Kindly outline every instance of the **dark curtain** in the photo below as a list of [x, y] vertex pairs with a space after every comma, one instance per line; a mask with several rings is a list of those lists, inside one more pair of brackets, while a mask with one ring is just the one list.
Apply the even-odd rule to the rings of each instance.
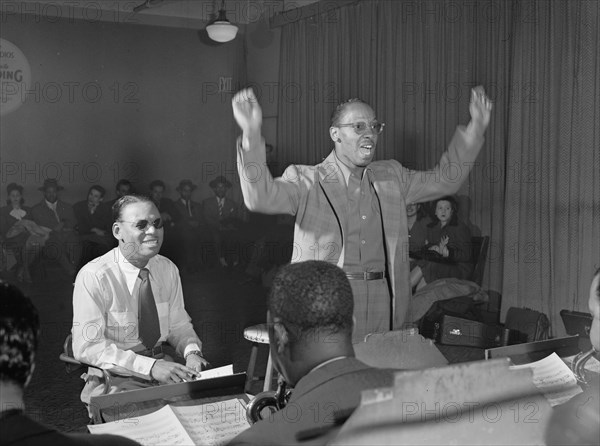
[[[461, 216], [476, 232], [491, 236], [484, 286], [503, 292], [503, 310], [512, 305], [526, 305], [550, 312], [556, 327], [559, 308], [586, 310], [585, 291], [600, 254], [599, 218], [598, 131], [599, 112], [598, 27], [599, 2], [593, 1], [519, 1], [507, 2], [368, 0], [283, 26], [282, 30], [277, 142], [283, 163], [315, 164], [325, 158], [333, 146], [328, 133], [330, 114], [338, 103], [355, 96], [369, 102], [386, 126], [377, 148], [377, 159], [395, 158], [411, 169], [433, 168], [458, 124], [467, 124], [470, 87], [482, 84], [496, 104], [485, 145], [472, 172], [459, 193]], [[460, 165], [445, 173], [458, 180], [464, 173]], [[534, 262], [524, 265], [530, 258], [528, 250], [536, 248]], [[525, 182], [537, 168], [540, 178]]]

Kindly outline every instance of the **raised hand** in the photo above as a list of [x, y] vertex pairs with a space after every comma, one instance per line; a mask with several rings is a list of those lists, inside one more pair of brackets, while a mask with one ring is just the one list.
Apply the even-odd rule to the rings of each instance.
[[479, 136], [483, 134], [489, 124], [492, 109], [493, 105], [490, 99], [486, 95], [482, 86], [477, 86], [471, 90], [471, 97], [469, 109], [471, 117], [467, 130]]
[[262, 110], [252, 89], [249, 88], [241, 90], [233, 97], [232, 102], [233, 114], [236, 121], [245, 135], [253, 135], [260, 134], [262, 123]]

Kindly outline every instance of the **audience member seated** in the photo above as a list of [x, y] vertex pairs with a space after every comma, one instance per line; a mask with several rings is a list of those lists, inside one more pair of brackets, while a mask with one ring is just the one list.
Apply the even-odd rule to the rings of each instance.
[[[201, 354], [201, 343], [193, 328], [189, 315], [185, 310], [181, 282], [177, 268], [168, 258], [158, 254], [163, 242], [164, 230], [159, 211], [148, 197], [130, 195], [122, 197], [113, 207], [112, 235], [119, 241], [118, 247], [84, 266], [77, 275], [73, 295], [73, 325], [72, 329], [73, 353], [76, 359], [118, 374], [111, 379], [111, 392], [150, 386], [157, 382], [161, 384], [180, 382], [200, 373], [201, 366], [208, 364]], [[89, 368], [83, 378], [86, 382], [80, 398], [88, 405], [91, 396], [101, 393], [104, 379], [97, 369]], [[163, 341], [169, 343], [187, 361], [185, 366], [173, 361], [162, 352]]]
[[155, 180], [150, 183], [149, 190], [149, 194], [150, 198], [159, 211], [164, 226], [165, 236], [165, 243], [162, 249], [162, 255], [166, 256], [175, 263], [179, 265], [179, 251], [180, 239], [175, 227], [179, 216], [178, 215], [172, 200], [163, 196], [166, 189], [165, 183], [160, 180]]
[[426, 225], [427, 232], [425, 243], [417, 252], [412, 254], [413, 257], [421, 257], [416, 263], [410, 274], [411, 286], [419, 289], [437, 279], [451, 277], [461, 279], [468, 279], [472, 273], [473, 265], [471, 261], [471, 234], [469, 228], [458, 219], [458, 206], [454, 197], [446, 196], [435, 201], [435, 217], [432, 222]]
[[40, 332], [39, 314], [30, 300], [16, 287], [0, 280], [0, 445], [30, 446], [37, 445], [59, 445], [63, 446], [80, 445], [106, 445], [115, 446], [138, 445], [133, 441], [122, 437], [110, 435], [64, 434], [40, 424], [25, 414], [24, 399], [24, 390], [30, 381], [35, 367], [35, 358]]
[[[584, 388], [584, 392], [577, 395], [566, 403], [555, 408], [546, 433], [546, 445], [598, 445], [600, 441], [600, 380], [597, 374]], [[588, 306], [593, 319], [590, 330], [590, 339], [596, 358], [600, 360], [600, 269], [597, 269], [593, 277], [589, 292]]]
[[58, 199], [58, 192], [64, 188], [54, 179], [47, 179], [39, 190], [43, 192], [44, 197], [41, 202], [34, 206], [31, 210], [33, 220], [40, 226], [50, 230], [49, 238], [45, 244], [43, 254], [47, 257], [57, 261], [70, 277], [75, 275], [75, 266], [79, 264], [81, 253], [78, 236], [75, 229], [77, 223], [72, 206]]
[[92, 185], [88, 191], [87, 199], [74, 204], [73, 208], [77, 222], [77, 231], [80, 238], [82, 253], [81, 263], [80, 267], [89, 261], [107, 252], [113, 247], [114, 241], [111, 232], [111, 227], [112, 221], [110, 208], [102, 202], [105, 195], [105, 189], [99, 185]]
[[289, 386], [293, 387], [287, 406], [265, 419], [257, 422], [249, 429], [233, 439], [232, 444], [281, 445], [299, 444], [310, 431], [315, 435], [310, 444], [325, 444], [336, 431], [336, 418], [345, 419], [359, 405], [361, 390], [393, 386], [393, 371], [388, 369], [378, 369], [370, 367], [355, 358], [352, 339], [354, 301], [350, 284], [344, 272], [336, 266], [323, 261], [306, 261], [283, 266], [275, 276], [268, 300], [267, 320], [271, 353], [274, 366]]
[[174, 202], [175, 209], [178, 215], [177, 228], [181, 242], [181, 246], [184, 256], [184, 262], [188, 272], [195, 272], [199, 270], [203, 262], [202, 255], [203, 227], [202, 205], [192, 200], [193, 191], [198, 187], [191, 180], [186, 179], [181, 181], [176, 190], [180, 193], [180, 198]]
[[46, 228], [42, 228], [33, 221], [30, 208], [24, 205], [23, 191], [23, 187], [15, 183], [12, 183], [7, 186], [7, 206], [0, 208], [0, 225], [3, 244], [3, 248], [9, 250], [14, 254], [16, 261], [15, 267], [17, 279], [22, 282], [31, 283], [30, 266], [39, 254], [41, 248], [45, 243], [49, 237], [50, 231]]
[[209, 183], [216, 197], [212, 198], [208, 198], [203, 201], [203, 213], [204, 219], [208, 226], [214, 240], [217, 257], [221, 266], [226, 267], [231, 266], [235, 266], [239, 263], [240, 241], [240, 237], [239, 230], [241, 226], [240, 213], [240, 208], [236, 202], [226, 197], [227, 191], [233, 186], [224, 176], [219, 176]]
[[118, 199], [126, 195], [130, 195], [130, 194], [134, 193], [133, 185], [129, 180], [125, 179], [120, 179], [117, 183], [115, 188], [116, 196], [113, 200], [106, 203], [110, 209]]

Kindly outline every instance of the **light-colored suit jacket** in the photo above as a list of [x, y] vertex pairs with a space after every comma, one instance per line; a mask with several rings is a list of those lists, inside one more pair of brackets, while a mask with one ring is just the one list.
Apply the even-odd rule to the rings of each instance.
[[[346, 229], [347, 187], [342, 173], [338, 167], [333, 151], [323, 162], [315, 166], [290, 165], [281, 177], [273, 179], [267, 168], [264, 141], [247, 150], [243, 150], [240, 137], [238, 143], [238, 170], [245, 203], [249, 210], [271, 214], [295, 214], [294, 248], [291, 261], [324, 260], [343, 268]], [[431, 201], [439, 197], [456, 193], [462, 183], [467, 177], [484, 141], [483, 137], [468, 135], [464, 127], [459, 126], [437, 166], [429, 171], [415, 171], [405, 168], [397, 160], [374, 161], [368, 167], [375, 191], [380, 203], [385, 241], [386, 259], [392, 293], [393, 329], [401, 329], [405, 321], [410, 320], [410, 302], [411, 292], [409, 280], [408, 231], [405, 204]]]

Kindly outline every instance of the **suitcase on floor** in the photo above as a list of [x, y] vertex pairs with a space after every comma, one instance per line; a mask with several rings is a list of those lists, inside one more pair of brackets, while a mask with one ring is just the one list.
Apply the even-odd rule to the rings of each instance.
[[448, 315], [443, 315], [440, 321], [434, 324], [434, 329], [433, 338], [439, 344], [483, 348], [492, 348], [508, 344], [510, 341], [511, 332], [498, 325], [489, 325], [476, 321], [470, 320]]

